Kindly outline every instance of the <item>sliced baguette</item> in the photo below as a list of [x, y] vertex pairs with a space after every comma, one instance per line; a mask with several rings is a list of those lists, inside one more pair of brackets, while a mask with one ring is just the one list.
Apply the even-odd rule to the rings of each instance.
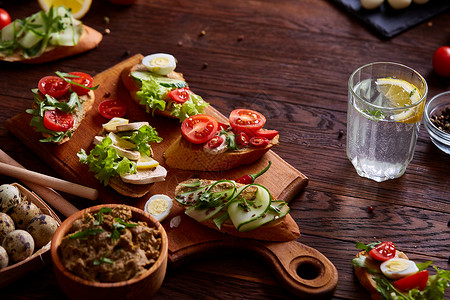
[[[220, 231], [211, 218], [209, 219], [200, 223], [200, 224], [227, 234], [239, 237], [268, 241], [278, 241], [276, 242], [291, 241], [297, 239], [300, 235], [299, 227], [291, 216], [288, 213], [285, 217], [272, 221], [252, 230], [244, 232], [240, 232], [237, 230], [229, 219], [221, 225]], [[181, 183], [176, 187], [175, 192], [176, 195], [184, 191], [187, 188], [180, 184], [193, 182], [198, 179], [192, 179]], [[201, 180], [203, 185], [207, 185], [212, 183], [215, 181], [209, 180]], [[238, 187], [243, 185], [238, 183]]]
[[242, 165], [251, 164], [255, 162], [275, 145], [278, 145], [279, 141], [279, 135], [272, 139], [268, 145], [264, 147], [250, 147], [237, 150], [228, 150], [225, 152], [218, 154], [211, 154], [204, 151], [202, 145], [196, 145], [191, 143], [180, 135], [166, 150], [163, 155], [165, 162], [168, 167], [185, 170], [208, 171], [219, 171], [228, 170]]
[[[74, 123], [73, 127], [69, 130], [72, 134], [73, 135], [76, 131], [85, 117], [87, 113], [92, 107], [95, 100], [95, 95], [93, 91], [91, 90], [88, 94], [81, 96], [79, 96], [80, 98], [83, 102], [81, 105], [82, 111], [80, 112], [77, 107], [74, 111]], [[61, 141], [56, 144], [62, 144], [70, 140], [70, 136], [65, 136]], [[42, 133], [42, 136], [45, 138], [51, 137], [51, 135], [47, 133]]]
[[[373, 278], [377, 276], [376, 274], [370, 274], [366, 268], [362, 267], [358, 268], [359, 267], [354, 266], [355, 273], [358, 279], [361, 284], [370, 294], [372, 300], [382, 300], [382, 296], [376, 289], [377, 285]], [[371, 268], [375, 269], [379, 268], [381, 263], [373, 259], [368, 255], [366, 251], [360, 251], [355, 257], [365, 256], [367, 259], [365, 264], [370, 264]], [[397, 250], [395, 255], [400, 258], [408, 259], [405, 253]]]
[[85, 52], [96, 48], [101, 41], [103, 37], [101, 33], [90, 27], [83, 24], [83, 31], [79, 41], [76, 46], [61, 46], [55, 47], [50, 45], [46, 50], [41, 56], [30, 58], [24, 58], [22, 54], [18, 52], [11, 56], [4, 56], [0, 55], [0, 60], [12, 62], [18, 62], [32, 64], [37, 64], [49, 62], [58, 60], [62, 58], [71, 56]]
[[115, 176], [111, 178], [110, 177], [108, 184], [111, 187], [119, 193], [125, 196], [133, 198], [139, 198], [145, 196], [150, 190], [153, 185], [153, 183], [146, 184], [142, 185], [139, 185], [131, 184], [123, 182], [120, 176]]
[[[147, 71], [147, 68], [141, 64], [136, 64], [138, 65], [131, 66], [124, 69], [121, 74], [121, 79], [127, 90], [128, 90], [131, 97], [138, 105], [140, 101], [135, 94], [140, 90], [141, 86], [141, 82], [139, 80], [135, 79], [130, 74], [135, 71]], [[156, 109], [154, 112], [155, 114], [170, 118], [176, 119], [170, 112], [172, 102], [170, 99], [166, 99], [167, 104], [164, 111]], [[165, 76], [171, 78], [185, 81], [182, 74], [174, 71]], [[146, 106], [140, 105], [144, 108]]]

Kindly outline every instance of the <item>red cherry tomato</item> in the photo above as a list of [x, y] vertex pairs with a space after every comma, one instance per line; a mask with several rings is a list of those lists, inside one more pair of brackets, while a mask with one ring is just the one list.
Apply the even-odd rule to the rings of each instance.
[[435, 52], [433, 56], [432, 63], [434, 69], [437, 74], [443, 77], [450, 77], [450, 47], [448, 46], [444, 46], [439, 48], [435, 51]]
[[74, 121], [74, 117], [71, 113], [66, 113], [57, 109], [55, 110], [51, 110], [45, 111], [43, 121], [44, 126], [48, 129], [50, 130], [57, 131], [66, 131], [73, 127]]
[[115, 117], [120, 117], [124, 116], [127, 112], [127, 107], [124, 102], [117, 100], [111, 99], [107, 99], [109, 100], [105, 100], [100, 103], [98, 108], [101, 115], [106, 118], [111, 119]]
[[47, 94], [53, 97], [58, 99], [59, 98], [66, 94], [69, 90], [69, 84], [63, 79], [57, 76], [46, 76], [42, 78], [41, 78], [38, 84], [38, 88], [41, 93], [45, 95]]
[[243, 132], [239, 133], [240, 134], [235, 135], [235, 141], [239, 146], [244, 147], [248, 145], [249, 143], [249, 138], [247, 134]]
[[279, 132], [275, 130], [259, 129], [261, 130], [256, 131], [256, 136], [261, 137], [262, 137], [266, 138], [270, 140], [274, 138], [279, 134]]
[[263, 147], [267, 146], [270, 142], [269, 139], [268, 139], [264, 137], [252, 137], [250, 140], [250, 142], [253, 146], [258, 147]]
[[189, 98], [190, 92], [188, 87], [184, 87], [186, 88], [182, 88], [171, 90], [172, 91], [168, 92], [168, 96], [174, 101], [178, 103], [183, 103], [190, 99]]
[[181, 132], [184, 137], [190, 142], [196, 144], [202, 144], [210, 140], [214, 136], [218, 129], [218, 122], [211, 116], [203, 114], [199, 114], [190, 117], [184, 120], [181, 126]]
[[[93, 78], [88, 74], [81, 72], [72, 72], [68, 74], [76, 76], [78, 77], [68, 77], [66, 78], [83, 86], [90, 88], [93, 86]], [[76, 93], [80, 96], [85, 95], [89, 92], [89, 89], [84, 88], [78, 85], [73, 84], [69, 84], [72, 91]]]
[[208, 147], [214, 149], [221, 145], [224, 141], [223, 137], [219, 136], [215, 136], [207, 142]]
[[396, 252], [395, 245], [391, 242], [382, 242], [374, 248], [373, 249], [369, 251], [369, 255], [373, 258], [379, 261], [386, 261], [394, 257], [395, 257]]
[[248, 136], [253, 136], [255, 131], [261, 129], [264, 125], [266, 121], [265, 117], [260, 113], [252, 110], [246, 109], [236, 109], [231, 112], [229, 119], [231, 126], [235, 132], [245, 132]]
[[223, 130], [225, 130], [231, 126], [225, 123], [219, 122], [218, 121], [218, 126], [219, 130], [225, 129]]
[[9, 13], [5, 10], [1, 8], [0, 9], [0, 29], [4, 28], [6, 26], [11, 23], [11, 19]]
[[425, 287], [428, 281], [429, 275], [429, 273], [426, 269], [415, 274], [405, 277], [393, 282], [393, 284], [396, 288], [401, 290], [403, 291], [407, 291], [417, 287], [419, 290], [423, 290]]

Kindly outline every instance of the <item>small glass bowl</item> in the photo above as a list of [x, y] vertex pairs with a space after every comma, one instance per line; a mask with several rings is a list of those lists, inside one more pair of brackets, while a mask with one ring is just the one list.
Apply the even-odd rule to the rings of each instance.
[[424, 125], [429, 134], [432, 141], [439, 149], [448, 154], [450, 154], [450, 134], [443, 131], [437, 128], [435, 124], [432, 124], [431, 117], [436, 115], [440, 116], [445, 109], [450, 107], [450, 90], [439, 94], [433, 97], [430, 101], [426, 103], [424, 114]]

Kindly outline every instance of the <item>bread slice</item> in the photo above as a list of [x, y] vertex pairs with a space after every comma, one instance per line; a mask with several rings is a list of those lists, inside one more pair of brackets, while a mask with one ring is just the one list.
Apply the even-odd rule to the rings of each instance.
[[[131, 73], [135, 71], [147, 71], [147, 68], [142, 64], [136, 64], [138, 65], [131, 66], [123, 69], [121, 73], [121, 79], [127, 90], [128, 90], [131, 97], [138, 105], [140, 101], [135, 94], [141, 89], [141, 82], [131, 76]], [[155, 114], [170, 118], [177, 119], [171, 113], [171, 109], [173, 101], [169, 98], [165, 99], [167, 103], [164, 111], [156, 109], [154, 112]], [[177, 72], [173, 71], [166, 76], [170, 78], [185, 81], [182, 73]], [[146, 106], [140, 105], [144, 108]]]
[[[370, 274], [365, 267], [358, 267], [354, 266], [355, 273], [358, 279], [361, 284], [370, 294], [372, 300], [382, 300], [382, 296], [376, 289], [377, 285], [373, 278], [377, 276], [376, 274]], [[377, 261], [370, 257], [366, 251], [360, 251], [355, 257], [365, 256], [367, 257], [366, 264], [370, 265], [372, 269], [379, 269], [381, 262]], [[408, 259], [405, 253], [397, 250], [396, 253], [396, 257]]]
[[237, 150], [228, 150], [219, 154], [213, 154], [203, 151], [203, 146], [190, 143], [190, 142], [180, 135], [166, 150], [163, 155], [165, 163], [168, 167], [185, 170], [208, 171], [222, 171], [231, 169], [243, 165], [253, 164], [255, 162], [274, 146], [279, 144], [279, 135], [272, 139], [268, 145], [264, 147], [248, 147]]
[[74, 46], [49, 46], [46, 50], [41, 56], [30, 58], [24, 58], [20, 53], [16, 53], [12, 56], [8, 56], [0, 57], [0, 61], [1, 60], [12, 62], [18, 62], [30, 64], [37, 64], [49, 62], [58, 60], [62, 58], [71, 56], [85, 52], [96, 48], [101, 41], [103, 36], [101, 33], [90, 27], [83, 24], [83, 31], [78, 43]]
[[[300, 235], [299, 228], [294, 219], [288, 214], [284, 217], [267, 223], [255, 229], [244, 232], [239, 232], [232, 223], [230, 219], [223, 223], [220, 230], [218, 228], [215, 224], [212, 219], [209, 219], [200, 223], [200, 224], [227, 234], [239, 237], [267, 241], [282, 242], [296, 240]], [[191, 179], [178, 184], [175, 190], [175, 195], [185, 191], [186, 187], [182, 186], [183, 183], [190, 183], [198, 179]], [[202, 179], [202, 185], [207, 185], [212, 183], [215, 181]], [[237, 186], [244, 186], [241, 184], [237, 183]]]
[[[77, 129], [80, 125], [82, 121], [85, 117], [87, 113], [92, 107], [95, 100], [95, 96], [94, 91], [90, 90], [87, 95], [79, 96], [79, 97], [83, 102], [81, 105], [82, 111], [80, 112], [78, 108], [78, 107], [74, 109], [74, 123], [73, 127], [68, 130], [73, 134]], [[61, 141], [56, 144], [62, 144], [68, 141], [70, 138], [69, 136], [65, 136]], [[47, 133], [42, 133], [42, 136], [45, 138], [51, 137], [51, 135]]]
[[108, 185], [118, 192], [119, 193], [125, 196], [133, 198], [139, 198], [145, 196], [150, 190], [153, 185], [153, 183], [141, 185], [138, 185], [126, 183], [121, 180], [120, 176], [117, 175], [109, 179]]

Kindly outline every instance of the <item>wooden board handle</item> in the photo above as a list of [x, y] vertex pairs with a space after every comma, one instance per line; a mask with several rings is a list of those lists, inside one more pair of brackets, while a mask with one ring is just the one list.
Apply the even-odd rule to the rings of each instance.
[[43, 186], [47, 186], [55, 189], [61, 191], [88, 199], [92, 200], [96, 200], [98, 196], [98, 191], [94, 189], [80, 185], [60, 179], [42, 174], [4, 163], [0, 162], [0, 174], [6, 175], [12, 177], [23, 180], [29, 181]]

